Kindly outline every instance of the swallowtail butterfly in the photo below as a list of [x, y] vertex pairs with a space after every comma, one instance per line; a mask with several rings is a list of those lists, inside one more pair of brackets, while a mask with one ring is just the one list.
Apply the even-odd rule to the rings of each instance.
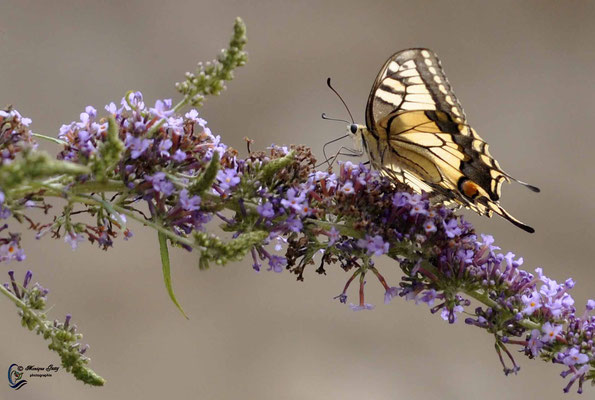
[[356, 145], [361, 143], [369, 156], [372, 166], [385, 176], [408, 185], [418, 192], [424, 191], [430, 194], [432, 200], [469, 208], [481, 215], [490, 217], [496, 213], [527, 232], [533, 233], [534, 229], [513, 217], [499, 204], [502, 182], [513, 180], [538, 193], [538, 188], [514, 178], [502, 170], [497, 161], [490, 155], [487, 144], [468, 123], [463, 110], [450, 85], [435, 53], [427, 49], [417, 48], [400, 51], [389, 58], [381, 69], [371, 89], [366, 108], [366, 126], [353, 124], [348, 129], [356, 140]]

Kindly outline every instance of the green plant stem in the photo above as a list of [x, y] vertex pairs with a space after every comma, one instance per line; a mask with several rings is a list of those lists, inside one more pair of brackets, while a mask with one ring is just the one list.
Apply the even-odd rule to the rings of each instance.
[[161, 225], [149, 220], [147, 220], [138, 216], [134, 213], [127, 209], [113, 204], [113, 208], [117, 211], [144, 225], [154, 229], [159, 232], [171, 239], [172, 241], [189, 246], [196, 249], [195, 243], [191, 240], [178, 235], [172, 232]]
[[96, 193], [115, 192], [122, 192], [128, 190], [125, 184], [120, 181], [112, 180], [104, 182], [100, 182], [94, 181], [77, 184], [73, 186], [69, 190], [73, 193], [91, 193], [98, 192]]
[[47, 328], [44, 321], [37, 315], [37, 313], [31, 311], [28, 306], [11, 292], [2, 285], [0, 285], [0, 291], [18, 307], [27, 312], [31, 312], [32, 316], [38, 324], [42, 330], [42, 333], [46, 332]]
[[343, 235], [350, 236], [356, 238], [362, 238], [366, 235], [362, 232], [354, 229], [346, 225], [338, 223], [326, 221], [319, 220], [311, 218], [307, 218], [305, 222], [314, 224], [321, 228], [325, 230], [329, 230], [334, 227], [338, 231]]
[[[21, 190], [16, 189], [13, 193], [25, 194], [45, 189], [45, 191], [41, 196], [48, 197], [55, 197], [62, 198], [66, 197], [71, 201], [77, 202], [89, 205], [105, 206], [104, 202], [91, 196], [83, 195], [86, 193], [100, 193], [124, 191], [129, 189], [121, 182], [117, 181], [98, 182], [94, 181], [75, 185], [67, 190], [76, 195], [68, 195], [65, 186], [52, 184], [48, 185], [41, 184]], [[149, 220], [139, 217], [129, 209], [116, 205], [110, 205], [114, 210], [144, 225], [152, 228], [170, 238], [172, 241], [192, 247], [196, 247], [192, 240], [182, 237], [170, 231], [164, 227]]]
[[34, 137], [41, 139], [57, 144], [62, 145], [64, 146], [68, 144], [68, 143], [60, 139], [53, 137], [45, 135], [32, 132], [31, 131], [31, 135]]
[[476, 290], [466, 290], [462, 289], [461, 291], [473, 298], [489, 307], [493, 308], [495, 310], [501, 310], [501, 306], [497, 303], [488, 297], [488, 296], [484, 291]]

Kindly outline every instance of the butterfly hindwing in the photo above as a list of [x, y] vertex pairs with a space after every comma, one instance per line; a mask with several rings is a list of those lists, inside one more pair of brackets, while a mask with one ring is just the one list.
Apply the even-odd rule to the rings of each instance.
[[417, 191], [426, 191], [436, 200], [465, 206], [480, 214], [489, 216], [495, 212], [529, 232], [533, 229], [512, 218], [499, 204], [502, 183], [510, 179], [489, 152], [487, 143], [469, 126], [463, 110], [446, 77], [437, 56], [429, 49], [409, 49], [397, 53], [387, 60], [376, 78], [367, 103], [366, 116], [367, 131], [363, 135], [372, 164], [382, 173], [392, 179], [409, 185]]

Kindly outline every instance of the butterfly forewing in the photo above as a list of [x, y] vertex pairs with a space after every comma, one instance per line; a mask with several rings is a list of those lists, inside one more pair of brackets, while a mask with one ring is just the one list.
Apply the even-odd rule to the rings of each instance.
[[487, 144], [468, 124], [464, 112], [447, 79], [436, 55], [428, 49], [409, 49], [397, 53], [387, 60], [376, 78], [367, 103], [366, 116], [367, 132], [363, 135], [372, 164], [382, 173], [390, 178], [409, 185], [416, 191], [426, 191], [436, 200], [465, 206], [483, 215], [490, 216], [494, 211], [527, 231], [533, 230], [512, 217], [498, 204], [502, 183], [510, 180], [489, 153]]
[[374, 122], [382, 119], [394, 111], [401, 113], [414, 110], [439, 110], [451, 115], [451, 119], [457, 123], [466, 123], [465, 115], [442, 69], [440, 61], [432, 51], [425, 49], [408, 49], [395, 54], [385, 63], [377, 77], [369, 97], [366, 118], [368, 129], [373, 128]]

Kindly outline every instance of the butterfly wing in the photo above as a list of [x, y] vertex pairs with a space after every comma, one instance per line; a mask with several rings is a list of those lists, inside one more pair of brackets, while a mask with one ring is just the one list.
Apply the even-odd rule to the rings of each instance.
[[366, 123], [369, 128], [373, 128], [375, 121], [381, 120], [391, 113], [396, 111], [400, 113], [416, 110], [441, 110], [453, 115], [453, 120], [459, 123], [466, 123], [466, 119], [463, 109], [455, 96], [449, 83], [442, 69], [440, 61], [434, 53], [427, 49], [407, 49], [399, 52], [390, 57], [381, 69], [373, 85], [368, 101], [368, 106], [366, 112]]
[[511, 177], [503, 171], [489, 152], [487, 143], [469, 126], [463, 110], [446, 77], [437, 56], [429, 49], [409, 49], [397, 53], [390, 57], [380, 71], [370, 93], [366, 111], [366, 125], [370, 136], [367, 140], [372, 164], [385, 175], [409, 185], [417, 191], [426, 191], [437, 201], [465, 206], [482, 215], [491, 216], [493, 211], [530, 233], [533, 229], [510, 216], [499, 204], [502, 183]]

